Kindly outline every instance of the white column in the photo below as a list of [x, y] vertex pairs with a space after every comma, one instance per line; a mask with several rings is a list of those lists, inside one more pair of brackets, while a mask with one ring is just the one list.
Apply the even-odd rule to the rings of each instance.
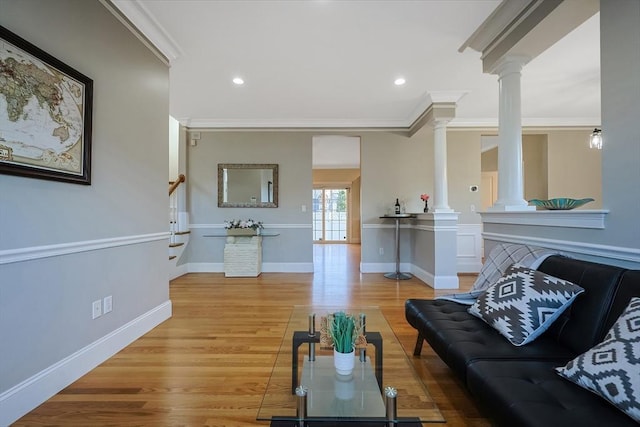
[[447, 163], [447, 152], [446, 131], [449, 120], [436, 119], [434, 126], [434, 196], [433, 205], [435, 213], [442, 212], [453, 212], [448, 203]]
[[499, 125], [498, 148], [498, 198], [494, 205], [488, 210], [495, 211], [512, 211], [535, 210], [535, 206], [528, 206], [528, 202], [524, 198], [524, 192], [522, 150], [521, 101], [521, 71], [528, 58], [520, 56], [510, 56], [501, 61], [492, 72], [498, 74], [499, 90]]

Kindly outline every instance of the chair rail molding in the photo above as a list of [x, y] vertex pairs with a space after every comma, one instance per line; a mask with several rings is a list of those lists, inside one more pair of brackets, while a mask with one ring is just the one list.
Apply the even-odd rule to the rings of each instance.
[[0, 265], [44, 258], [64, 255], [129, 245], [145, 243], [163, 240], [169, 240], [170, 233], [165, 231], [156, 233], [102, 239], [67, 243], [5, 250], [0, 251]]
[[577, 228], [605, 229], [605, 218], [610, 210], [538, 210], [536, 211], [507, 211], [479, 212], [483, 223], [526, 225]]

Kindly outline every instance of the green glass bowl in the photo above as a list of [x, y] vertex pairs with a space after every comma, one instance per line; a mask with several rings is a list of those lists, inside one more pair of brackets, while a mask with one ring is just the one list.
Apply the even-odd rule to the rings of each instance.
[[575, 199], [569, 198], [554, 198], [546, 200], [534, 199], [529, 200], [528, 202], [536, 206], [542, 207], [549, 210], [568, 210], [576, 208], [595, 200], [592, 198]]

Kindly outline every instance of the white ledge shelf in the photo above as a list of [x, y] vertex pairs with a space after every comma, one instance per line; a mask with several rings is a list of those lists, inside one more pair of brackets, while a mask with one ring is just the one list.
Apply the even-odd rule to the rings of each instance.
[[607, 210], [539, 210], [531, 211], [479, 212], [482, 218], [482, 223], [509, 224], [535, 226], [560, 227], [571, 228], [600, 229], [605, 229], [605, 218], [609, 211]]

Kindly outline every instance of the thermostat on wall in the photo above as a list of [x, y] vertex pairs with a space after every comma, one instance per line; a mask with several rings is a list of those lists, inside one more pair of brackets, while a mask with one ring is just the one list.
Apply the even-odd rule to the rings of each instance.
[[478, 186], [476, 185], [471, 185], [469, 188], [470, 192], [477, 192], [478, 190]]

